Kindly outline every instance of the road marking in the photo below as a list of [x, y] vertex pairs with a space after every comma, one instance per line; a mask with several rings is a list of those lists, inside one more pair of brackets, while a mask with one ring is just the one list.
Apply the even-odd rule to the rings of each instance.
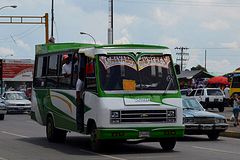
[[102, 154], [90, 151], [82, 149], [79, 149], [83, 152], [93, 154], [98, 155], [102, 157], [109, 158], [109, 159], [122, 160], [127, 160], [127, 159], [116, 157], [104, 154]]
[[[0, 132], [6, 134], [19, 137], [24, 138], [29, 138], [29, 137], [22, 135], [9, 132], [3, 131]], [[1, 159], [0, 158], [0, 160], [1, 160]]]
[[0, 157], [0, 160], [9, 160], [2, 157]]
[[229, 151], [222, 150], [210, 148], [201, 147], [197, 146], [191, 146], [194, 148], [198, 149], [207, 150], [215, 152], [225, 153], [230, 154], [235, 154], [240, 155], [240, 153]]

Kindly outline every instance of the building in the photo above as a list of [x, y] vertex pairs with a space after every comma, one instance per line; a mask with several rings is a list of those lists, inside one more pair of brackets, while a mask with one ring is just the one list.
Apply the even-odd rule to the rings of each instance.
[[33, 79], [33, 77], [34, 61], [30, 59], [1, 59], [0, 62], [0, 73], [1, 93], [5, 91], [5, 90], [12, 89], [18, 90], [27, 91], [28, 88], [31, 88]]
[[214, 76], [212, 75], [207, 72], [200, 70], [193, 70], [191, 71], [187, 70], [185, 71], [181, 71], [181, 73], [177, 75], [177, 77], [179, 81], [180, 87], [181, 89], [186, 88], [193, 88], [206, 85], [206, 81], [209, 77], [210, 78]]

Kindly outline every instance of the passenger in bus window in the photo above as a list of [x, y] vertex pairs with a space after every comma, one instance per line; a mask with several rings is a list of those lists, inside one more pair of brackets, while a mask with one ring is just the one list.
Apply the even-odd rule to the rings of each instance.
[[70, 77], [71, 75], [72, 64], [68, 55], [63, 55], [63, 61], [65, 62], [62, 67], [62, 73], [64, 76], [65, 77]]

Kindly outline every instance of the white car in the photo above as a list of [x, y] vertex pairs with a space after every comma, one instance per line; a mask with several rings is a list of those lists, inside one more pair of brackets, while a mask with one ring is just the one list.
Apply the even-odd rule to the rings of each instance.
[[3, 93], [2, 98], [3, 99], [7, 109], [8, 114], [10, 112], [30, 112], [31, 110], [31, 101], [28, 100], [24, 92], [16, 91], [8, 91]]
[[6, 105], [5, 105], [3, 100], [0, 98], [0, 120], [4, 120], [5, 115], [7, 111], [6, 109]]
[[188, 96], [196, 98], [202, 105], [205, 109], [210, 108], [218, 108], [219, 111], [222, 112], [224, 111], [225, 101], [225, 96], [223, 92], [220, 88], [199, 88], [191, 91], [191, 92]]

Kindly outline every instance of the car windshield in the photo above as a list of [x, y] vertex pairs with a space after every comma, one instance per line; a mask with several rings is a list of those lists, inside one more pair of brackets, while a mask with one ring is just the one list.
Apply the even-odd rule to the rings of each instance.
[[26, 95], [23, 93], [7, 93], [6, 96], [6, 100], [21, 100], [26, 99]]
[[201, 111], [204, 110], [200, 103], [195, 99], [193, 98], [185, 98], [187, 99], [183, 99], [182, 103], [183, 101], [183, 109], [199, 110]]
[[207, 95], [212, 96], [217, 96], [215, 95], [219, 96], [222, 96], [223, 94], [221, 90], [219, 89], [208, 89], [207, 91]]
[[170, 55], [146, 55], [142, 56], [136, 60], [130, 56], [126, 55], [105, 55], [99, 57], [100, 65], [100, 79], [102, 88], [109, 91], [116, 90], [123, 90], [127, 91], [132, 90], [130, 91], [137, 90], [164, 90], [162, 91], [169, 90], [177, 90], [177, 81], [173, 70], [172, 63]]

